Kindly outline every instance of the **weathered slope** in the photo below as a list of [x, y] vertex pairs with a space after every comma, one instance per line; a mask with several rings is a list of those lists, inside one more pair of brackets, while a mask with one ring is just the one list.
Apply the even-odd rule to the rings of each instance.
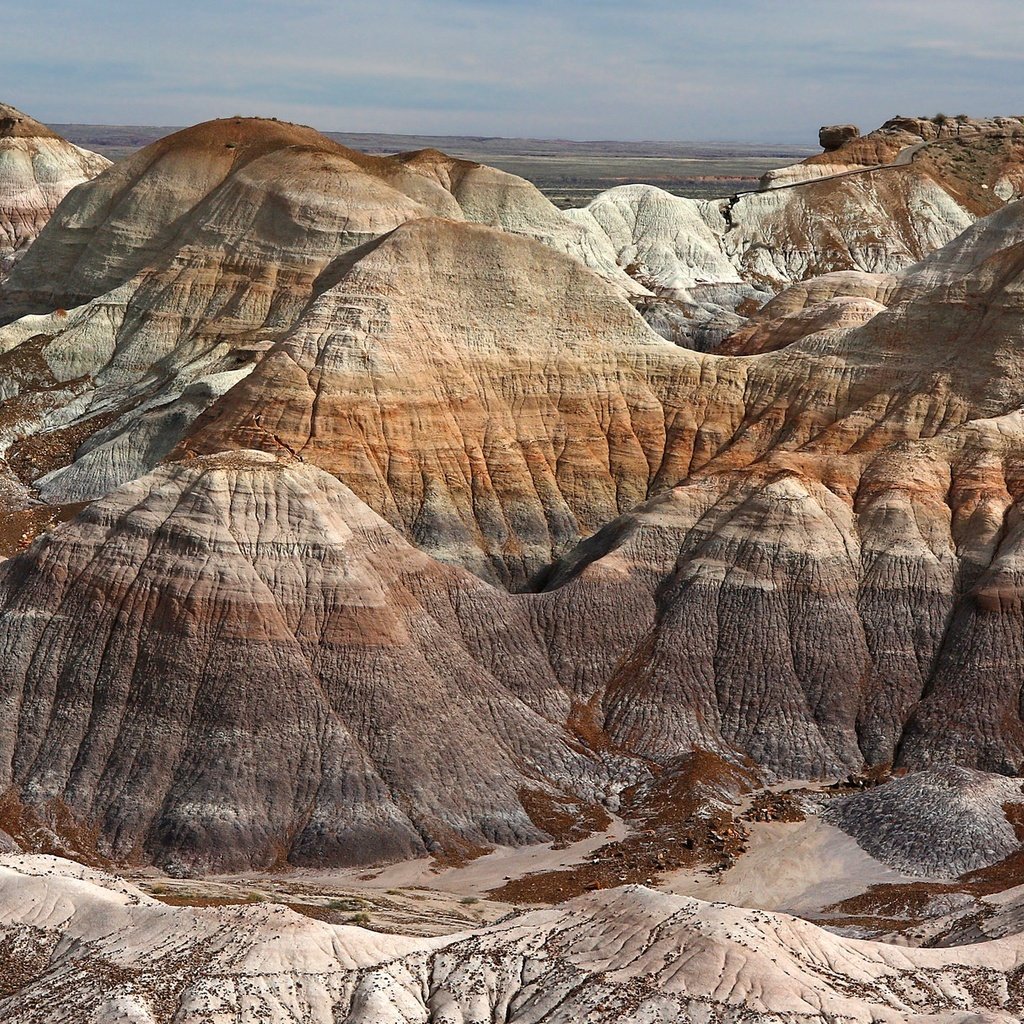
[[[457, 215], [457, 207], [447, 191], [394, 161], [369, 157], [338, 145], [311, 128], [265, 119], [233, 118], [204, 123], [159, 140], [112, 168], [110, 172], [77, 192], [50, 223], [32, 257], [8, 282], [0, 304], [0, 316], [76, 307], [121, 285], [149, 266], [166, 263], [168, 255], [194, 243], [225, 259], [244, 260], [247, 253], [231, 254], [229, 244], [241, 238], [266, 249], [265, 261], [278, 246], [281, 230], [296, 235], [301, 227], [315, 242], [318, 232], [331, 232], [350, 247], [426, 211]], [[316, 223], [328, 210], [334, 212], [324, 227]]]
[[19, 259], [23, 257], [58, 205], [71, 189], [95, 176], [111, 164], [104, 157], [76, 147], [33, 119], [6, 104], [0, 104], [0, 281], [4, 278]]
[[777, 350], [804, 338], [824, 331], [855, 327], [865, 323], [886, 307], [881, 303], [869, 298], [844, 295], [818, 301], [790, 315], [769, 315], [758, 319], [727, 337], [713, 350], [720, 355], [751, 355]]
[[986, 261], [1003, 251], [1024, 242], [1024, 199], [1009, 204], [977, 222], [948, 243], [919, 262], [898, 274], [896, 288], [890, 298], [892, 302], [904, 301], [923, 294], [932, 288], [948, 285], [981, 268]]
[[425, 219], [406, 225], [324, 275], [320, 293], [292, 332], [261, 364], [258, 374], [200, 421], [186, 444], [199, 451], [284, 445], [331, 472], [427, 550], [491, 578], [522, 580], [588, 531], [642, 499], [665, 443], [665, 421], [656, 393], [660, 375], [697, 366], [651, 332], [615, 289], [577, 262], [532, 241], [482, 227]]
[[[28, 308], [41, 310], [0, 328], [0, 350], [6, 369], [0, 418], [0, 473], [27, 486], [95, 446], [113, 445], [99, 485], [83, 496], [95, 497], [147, 470], [168, 452], [197, 414], [248, 371], [305, 307], [318, 274], [339, 254], [411, 218], [440, 211], [459, 217], [457, 205], [448, 191], [392, 161], [379, 161], [345, 150], [309, 129], [268, 121], [236, 119], [201, 125], [160, 141], [73, 193], [45, 228], [31, 258], [0, 288], [0, 305], [12, 317]], [[30, 494], [5, 500], [5, 511], [32, 506]]]
[[605, 528], [565, 560], [548, 585], [585, 589], [591, 571], [639, 607], [645, 594], [655, 608], [646, 639], [610, 682], [604, 700], [604, 724], [611, 738], [630, 749], [660, 759], [692, 744], [713, 749], [741, 748], [760, 763], [790, 775], [843, 774], [867, 763], [921, 767], [952, 762], [1016, 775], [1024, 765], [1020, 637], [1023, 633], [1020, 511], [1024, 497], [1024, 429], [1019, 412], [990, 420], [978, 420], [938, 437], [844, 458], [778, 453], [746, 472], [695, 478]]
[[564, 733], [572, 696], [558, 683], [525, 607], [464, 572], [444, 568], [408, 545], [339, 483], [315, 468], [257, 453], [231, 453], [172, 465], [117, 491], [0, 567], [0, 649], [6, 672], [0, 685], [0, 792], [12, 785], [25, 803], [42, 808], [53, 802], [101, 831], [103, 848], [120, 858], [221, 867], [269, 866], [285, 856], [293, 862], [355, 863], [461, 850], [487, 843], [524, 843], [545, 837], [519, 803], [524, 788], [557, 794], [561, 786], [589, 801], [599, 795], [598, 764]]
[[312, 921], [281, 907], [194, 908], [165, 906], [109, 876], [48, 858], [6, 858], [0, 870], [0, 921], [8, 972], [0, 1007], [11, 1024], [55, 1024], [70, 1019], [129, 1020], [136, 1024], [178, 1024], [307, 1021], [311, 1024], [408, 1024], [425, 1020], [470, 1020], [483, 1024], [566, 1024], [583, 1019], [597, 1024], [742, 1019], [765, 1024], [821, 1024], [838, 1019], [864, 1024], [1012, 1024], [1021, 1011], [1021, 939], [1014, 937], [950, 949], [913, 949], [841, 938], [795, 918], [669, 896], [636, 886], [588, 896], [553, 909], [533, 912], [467, 935], [433, 939], [412, 939]]
[[[389, 587], [351, 634], [384, 628], [370, 703], [362, 687], [369, 665], [319, 632], [324, 610], [350, 601], [333, 581], [295, 579], [295, 565], [254, 570], [250, 534], [268, 508], [300, 539], [317, 515], [308, 492], [263, 499], [262, 470], [210, 488], [202, 460], [130, 486], [6, 567], [10, 778], [29, 802], [63, 799], [79, 817], [98, 822], [120, 855], [211, 858], [243, 846], [260, 862], [282, 848], [298, 859], [399, 855], [435, 843], [537, 838], [517, 796], [526, 780], [547, 777], [586, 798], [598, 794], [590, 758], [573, 750], [565, 726], [582, 705], [625, 751], [666, 761], [699, 746], [797, 775], [838, 773], [897, 758], [916, 764], [943, 755], [993, 768], [1022, 760], [1014, 615], [963, 646], [947, 644], [946, 629], [989, 630], [984, 602], [961, 596], [977, 572], [1010, 574], [981, 593], [1013, 594], [1015, 532], [997, 541], [1017, 492], [1015, 409], [1020, 395], [1021, 255], [1013, 247], [957, 283], [878, 315], [863, 327], [746, 360], [696, 356], [657, 339], [610, 286], [572, 259], [494, 229], [434, 219], [416, 221], [333, 264], [300, 321], [250, 375], [214, 405], [181, 452], [253, 447], [296, 454], [328, 470], [425, 548], [480, 573], [515, 582], [546, 566], [554, 552], [660, 491], [674, 519], [630, 553], [633, 515], [611, 526], [573, 557], [570, 584], [542, 597], [513, 599], [417, 554], [415, 581]], [[375, 747], [407, 688], [419, 694], [410, 724], [441, 708], [456, 717], [443, 734], [453, 761], [483, 770], [454, 791], [423, 737], [395, 730], [408, 764]], [[221, 721], [235, 722], [256, 762], [294, 765], [271, 778], [233, 773]], [[189, 695], [157, 764], [176, 776], [152, 786], [142, 738], [167, 732], [153, 723]], [[255, 710], [257, 694], [278, 720], [301, 722], [301, 736], [269, 736]], [[510, 691], [510, 710], [490, 719], [476, 711], [481, 694]], [[248, 806], [265, 785], [275, 798], [237, 821], [221, 821], [224, 806]], [[105, 575], [126, 580], [128, 604], [91, 601], [111, 589]], [[422, 635], [406, 620], [407, 587], [427, 614]], [[319, 742], [351, 734], [352, 746], [327, 763]], [[241, 665], [273, 665], [259, 686], [243, 687]], [[170, 516], [171, 547], [143, 525]], [[328, 678], [352, 699], [337, 706], [319, 690]], [[454, 701], [447, 678], [464, 657], [465, 679]], [[964, 650], [980, 652], [966, 673], [955, 661]], [[989, 424], [953, 428], [986, 413], [1003, 414]], [[285, 589], [266, 600], [256, 577]], [[365, 807], [386, 792], [381, 821]], [[151, 698], [152, 680], [180, 695]], [[233, 581], [207, 593], [194, 580]], [[956, 731], [941, 730], [942, 714], [958, 716]], [[391, 533], [388, 551], [413, 552]]]
[[578, 264], [531, 242], [482, 228], [433, 220], [409, 224], [337, 266], [297, 325], [250, 376], [201, 418], [187, 443], [199, 451], [286, 445], [347, 482], [361, 498], [428, 551], [491, 578], [520, 583], [618, 514], [692, 475], [747, 466], [774, 450], [840, 454], [931, 434], [979, 415], [998, 414], [1016, 406], [1015, 387], [1021, 368], [1016, 337], [1023, 315], [1009, 256], [933, 299], [880, 314], [859, 330], [838, 330], [753, 360], [700, 356], [659, 340], [609, 285]]
[[1021, 781], [948, 765], [928, 771], [917, 772], [831, 803], [822, 817], [847, 832], [873, 857], [907, 874], [949, 878], [995, 864], [1019, 850], [1021, 844], [1007, 812], [1016, 815], [1024, 800]]
[[830, 180], [812, 181], [799, 187], [746, 194], [733, 201], [709, 202], [673, 197], [651, 186], [634, 185], [618, 187], [596, 197], [585, 211], [601, 226], [617, 254], [618, 262], [654, 291], [686, 300], [694, 284], [709, 281], [743, 281], [774, 293], [789, 284], [831, 272], [854, 270], [870, 273], [896, 273], [960, 234], [977, 216], [944, 189], [941, 182], [909, 165]]
[[914, 164], [828, 181], [814, 182], [802, 187], [742, 196], [731, 212], [732, 228], [725, 237], [723, 245], [744, 279], [776, 290], [787, 283], [841, 270], [859, 270], [871, 273], [894, 272], [912, 264], [955, 237], [975, 220], [976, 214], [945, 189], [941, 180], [919, 172]]
[[918, 262], [896, 273], [869, 273], [862, 271], [835, 271], [792, 284], [750, 317], [750, 321], [714, 347], [715, 353], [741, 355], [773, 350], [823, 330], [859, 319], [864, 321], [884, 307], [921, 298], [933, 288], [946, 288], [982, 269], [989, 259], [1001, 260], [1004, 251], [1024, 241], [1024, 204], [1016, 201], [977, 221], [953, 239]]
[[[157, 142], [74, 194], [46, 229], [34, 256], [0, 291], [0, 319], [15, 319], [0, 331], [0, 351], [9, 371], [0, 396], [0, 475], [11, 480], [0, 511], [32, 508], [31, 488], [48, 501], [77, 501], [95, 497], [155, 466], [202, 410], [245, 375], [304, 310], [324, 269], [350, 251], [411, 220], [439, 214], [452, 220], [481, 219], [593, 264], [610, 279], [620, 300], [638, 289], [594, 239], [602, 237], [562, 216], [529, 182], [429, 152], [400, 159], [370, 157], [345, 149], [307, 128], [274, 121], [236, 118], [202, 124]], [[77, 457], [82, 462], [72, 481], [47, 478]]]

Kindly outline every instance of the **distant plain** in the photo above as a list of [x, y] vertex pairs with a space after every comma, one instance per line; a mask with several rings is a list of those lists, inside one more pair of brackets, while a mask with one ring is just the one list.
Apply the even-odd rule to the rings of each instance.
[[[563, 208], [584, 205], [600, 192], [622, 184], [639, 183], [655, 185], [677, 195], [699, 198], [716, 198], [757, 187], [758, 179], [768, 170], [792, 164], [820, 150], [813, 147], [732, 142], [640, 142], [545, 140], [457, 136], [430, 136], [327, 132], [323, 133], [345, 146], [372, 154], [384, 154], [434, 148], [460, 158], [486, 163], [530, 180], [557, 205]], [[117, 160], [174, 131], [177, 127], [55, 124], [50, 127], [74, 143]]]

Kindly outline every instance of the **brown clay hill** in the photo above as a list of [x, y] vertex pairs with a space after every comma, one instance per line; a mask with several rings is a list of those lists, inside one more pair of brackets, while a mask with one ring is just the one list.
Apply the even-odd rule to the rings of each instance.
[[[423, 855], [461, 857], [494, 843], [520, 844], [546, 838], [521, 805], [521, 793], [537, 792], [590, 804], [604, 796], [607, 779], [596, 756], [565, 731], [573, 696], [556, 675], [528, 607], [465, 573], [443, 567], [410, 546], [333, 478], [302, 463], [253, 452], [235, 452], [170, 465], [94, 504], [66, 532], [57, 531], [0, 568], [1, 642], [8, 670], [2, 683], [1, 787], [14, 786], [26, 803], [98, 825], [109, 853], [119, 859], [206, 868], [270, 867], [277, 863], [351, 864]], [[45, 666], [31, 653], [46, 650]]]
[[477, 218], [534, 238], [600, 266], [622, 295], [636, 287], [614, 261], [525, 181], [490, 169], [466, 168], [441, 180], [436, 162], [371, 157], [345, 149], [308, 128], [270, 120], [233, 118], [195, 126], [151, 145], [70, 196], [0, 295], [0, 346], [7, 354], [10, 378], [0, 428], [6, 510], [16, 513], [33, 508], [33, 489], [49, 502], [66, 503], [41, 479], [77, 455], [88, 456], [73, 488], [76, 501], [94, 497], [154, 466], [170, 450], [195, 416], [246, 373], [293, 324], [314, 294], [319, 275], [339, 257], [411, 220], [437, 215], [457, 221]]
[[59, 135], [44, 125], [8, 104], [0, 103], [0, 138], [13, 138], [60, 139]]
[[[201, 452], [237, 446], [292, 450], [347, 481], [360, 497], [430, 552], [517, 587], [575, 542], [644, 499], [684, 481], [762, 463], [773, 452], [792, 451], [794, 464], [856, 449], [868, 451], [1012, 407], [1016, 399], [977, 348], [979, 335], [1015, 367], [1014, 333], [1021, 317], [1015, 296], [1002, 290], [1001, 277], [980, 277], [970, 285], [991, 308], [992, 333], [963, 334], [973, 314], [954, 299], [908, 305], [869, 322], [860, 332], [837, 330], [828, 345], [792, 347], [757, 361], [701, 356], [669, 345], [654, 335], [609, 286], [583, 267], [538, 245], [483, 228], [435, 220], [408, 224], [368, 250], [345, 260], [294, 329], [245, 381], [201, 418], [185, 444]], [[432, 286], [397, 290], [392, 282], [427, 277]]]
[[[308, 127], [255, 118], [228, 118], [201, 124], [159, 140], [119, 164], [64, 206], [30, 261], [6, 286], [4, 314], [77, 307], [130, 280], [139, 271], [164, 263], [183, 245], [195, 246], [191, 261], [231, 259], [223, 250], [248, 238], [252, 246], [262, 247], [264, 263], [286, 262], [301, 246], [310, 277], [315, 276], [318, 241], [334, 254], [423, 212], [454, 214], [457, 208], [445, 191], [391, 161], [348, 150]], [[232, 256], [253, 274], [261, 253], [243, 248]]]
[[[485, 204], [496, 205], [495, 193], [512, 192], [517, 198], [508, 204], [520, 217], [523, 233], [530, 233], [530, 213], [557, 222], [559, 212], [529, 184], [510, 174], [443, 158], [460, 173], [439, 175], [436, 161], [371, 156], [343, 147], [311, 128], [273, 120], [239, 117], [207, 122], [162, 138], [119, 164], [63, 208], [28, 265], [7, 284], [0, 308], [0, 320], [25, 313], [78, 306], [120, 285], [183, 248], [194, 262], [206, 250], [208, 260], [225, 260], [225, 246], [240, 249], [233, 256], [253, 277], [259, 265], [285, 259], [302, 244], [310, 278], [316, 274], [318, 256], [327, 249], [335, 256], [408, 220], [430, 214], [470, 220], [479, 218], [463, 211], [450, 190], [454, 184], [472, 206], [477, 184], [485, 194]], [[580, 230], [565, 220], [562, 232], [578, 237]], [[493, 226], [503, 227], [498, 209]]]

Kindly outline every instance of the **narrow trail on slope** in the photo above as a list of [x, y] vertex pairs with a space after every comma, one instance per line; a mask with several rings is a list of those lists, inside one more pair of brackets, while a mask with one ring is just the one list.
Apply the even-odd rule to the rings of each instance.
[[786, 190], [853, 176], [910, 165], [919, 151], [933, 144], [934, 140], [920, 142], [903, 148], [890, 163], [865, 166], [818, 177], [811, 177], [773, 187], [753, 189], [736, 192], [716, 200], [727, 204], [722, 211], [727, 223], [727, 230], [735, 226], [732, 220], [732, 210], [742, 197], [748, 195], [758, 195]]

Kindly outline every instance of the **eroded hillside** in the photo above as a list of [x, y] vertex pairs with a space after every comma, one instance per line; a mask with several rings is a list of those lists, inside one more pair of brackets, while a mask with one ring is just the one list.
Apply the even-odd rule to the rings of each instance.
[[[583, 211], [560, 212], [523, 179], [432, 151], [368, 158], [298, 125], [238, 117], [193, 127], [154, 144], [71, 191], [0, 290], [2, 538], [10, 557], [0, 568], [0, 638], [8, 671], [0, 682], [0, 784], [21, 816], [78, 828], [98, 855], [186, 870], [355, 863], [437, 854], [452, 857], [553, 838], [555, 804], [597, 826], [608, 809], [651, 815], [664, 778], [695, 752], [764, 777], [827, 778], [948, 762], [1015, 775], [1024, 756], [1019, 683], [1021, 616], [1017, 520], [1021, 486], [1021, 204], [994, 199], [987, 219], [937, 154], [976, 140], [976, 160], [1009, 177], [1016, 127], [996, 122], [933, 138], [890, 124], [875, 141], [854, 140], [732, 204], [695, 203], [640, 186], [612, 190]], [[700, 330], [717, 338], [710, 353], [688, 347]]]

